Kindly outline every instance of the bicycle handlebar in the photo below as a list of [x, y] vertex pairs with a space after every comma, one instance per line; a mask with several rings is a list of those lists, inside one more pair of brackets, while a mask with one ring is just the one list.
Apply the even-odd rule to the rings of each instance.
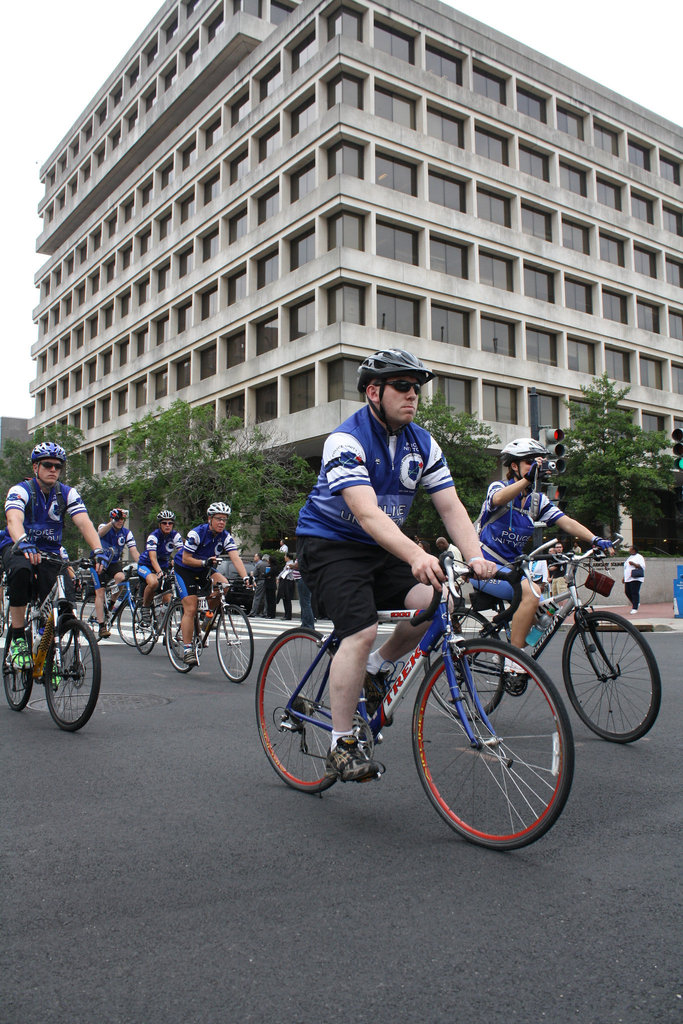
[[[432, 618], [444, 596], [443, 591], [446, 586], [452, 593], [451, 584], [455, 583], [454, 557], [452, 552], [446, 551], [439, 556], [439, 561], [447, 577], [446, 583], [442, 585], [440, 589], [434, 589], [434, 595], [428, 607], [419, 611], [409, 622], [415, 627]], [[507, 582], [513, 589], [513, 595], [509, 606], [504, 613], [500, 613], [500, 622], [504, 621], [515, 613], [522, 599], [522, 592], [521, 581], [523, 573], [521, 567], [515, 567], [510, 569], [500, 568], [491, 579]], [[463, 570], [458, 570], [458, 577], [464, 581], [474, 576], [471, 568], [463, 563]]]

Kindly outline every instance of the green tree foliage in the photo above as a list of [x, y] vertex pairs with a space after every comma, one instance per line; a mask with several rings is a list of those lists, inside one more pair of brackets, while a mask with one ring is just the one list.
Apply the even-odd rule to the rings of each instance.
[[[485, 424], [469, 413], [455, 412], [446, 404], [443, 394], [437, 392], [432, 399], [422, 400], [415, 421], [429, 431], [442, 449], [454, 479], [459, 496], [473, 519], [478, 516], [487, 487], [495, 472], [496, 456], [488, 450], [501, 443], [499, 437]], [[424, 537], [434, 537], [443, 533], [443, 525], [430, 498], [419, 488], [406, 524], [406, 531]]]
[[632, 410], [620, 405], [630, 388], [621, 389], [604, 374], [582, 389], [583, 397], [579, 402], [569, 401], [565, 403], [570, 408], [572, 428], [566, 432], [567, 470], [560, 482], [568, 488], [566, 493], [568, 514], [599, 532], [607, 526], [613, 534], [620, 531], [620, 506], [631, 516], [652, 520], [660, 508], [658, 492], [668, 490], [672, 485], [673, 459], [666, 451], [670, 444], [665, 432], [645, 432], [633, 422]]
[[160, 507], [168, 507], [174, 510], [185, 529], [204, 520], [208, 504], [214, 500], [226, 501], [232, 507], [231, 526], [233, 530], [258, 531], [257, 540], [289, 532], [314, 478], [306, 462], [295, 454], [292, 447], [280, 444], [265, 430], [258, 427], [243, 429], [241, 420], [234, 418], [216, 423], [213, 406], [192, 408], [187, 402], [178, 401], [157, 415], [149, 414], [120, 433], [114, 442], [114, 450], [124, 462], [123, 476], [103, 478], [97, 485], [103, 492], [115, 485], [114, 504], [126, 504], [151, 523]]

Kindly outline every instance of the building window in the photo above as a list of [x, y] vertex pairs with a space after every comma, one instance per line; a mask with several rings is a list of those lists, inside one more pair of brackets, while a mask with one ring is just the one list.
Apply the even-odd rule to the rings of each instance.
[[587, 342], [569, 338], [567, 342], [567, 347], [568, 367], [570, 370], [592, 375], [595, 375], [595, 361], [594, 344]]
[[657, 276], [656, 267], [656, 254], [653, 252], [634, 245], [634, 269], [641, 274], [654, 278]]
[[631, 197], [631, 211], [633, 216], [650, 224], [654, 223], [653, 208], [653, 204], [652, 200], [644, 196], [632, 192]]
[[257, 260], [257, 287], [261, 288], [277, 280], [279, 275], [279, 260], [278, 251], [275, 250]]
[[518, 85], [517, 88], [517, 108], [518, 112], [545, 124], [547, 120], [546, 107], [546, 100], [534, 93]]
[[460, 148], [464, 147], [464, 123], [462, 119], [428, 107], [427, 114], [427, 133], [433, 137]]
[[180, 202], [179, 206], [180, 210], [180, 222], [183, 223], [195, 214], [195, 204], [194, 189], [190, 194], [186, 195]]
[[644, 432], [661, 432], [665, 430], [665, 416], [649, 413], [642, 412], [642, 428]]
[[670, 232], [679, 236], [683, 236], [683, 211], [678, 210], [664, 206], [663, 209], [663, 222], [664, 228]]
[[649, 147], [629, 139], [627, 147], [628, 160], [631, 164], [649, 172], [651, 168], [650, 151]]
[[264, 422], [277, 418], [277, 384], [274, 382], [259, 388], [255, 389], [255, 400], [256, 411], [255, 419], [257, 423]]
[[466, 212], [466, 194], [465, 183], [434, 172], [429, 171], [428, 179], [429, 195], [429, 200], [442, 206], [462, 212]]
[[218, 287], [215, 285], [201, 293], [201, 321], [209, 319], [217, 314], [218, 310]]
[[467, 246], [430, 236], [430, 269], [439, 272], [466, 279], [468, 275]]
[[589, 283], [570, 278], [565, 278], [565, 305], [569, 308], [585, 313], [592, 314], [593, 310], [592, 303], [592, 287]]
[[660, 154], [659, 160], [660, 172], [661, 177], [677, 185], [680, 185], [680, 163], [676, 160], [672, 158], [668, 158]]
[[338, 104], [344, 104], [359, 109], [363, 109], [363, 80], [342, 71], [327, 83], [327, 91], [328, 109]]
[[563, 246], [588, 255], [590, 251], [590, 235], [589, 228], [582, 224], [567, 219], [563, 217], [562, 221], [563, 239]]
[[293, 137], [317, 121], [317, 109], [314, 95], [311, 95], [296, 107], [291, 113], [291, 135]]
[[193, 62], [199, 54], [199, 41], [197, 37], [195, 37], [186, 48], [183, 49], [184, 65], [187, 69]]
[[117, 392], [117, 415], [121, 416], [126, 414], [128, 406], [128, 391], [126, 387]]
[[398, 95], [376, 85], [375, 92], [375, 115], [384, 118], [409, 128], [415, 128], [415, 101]]
[[484, 419], [494, 422], [517, 424], [517, 393], [515, 389], [506, 386], [483, 383], [483, 415]]
[[506, 84], [505, 79], [481, 68], [473, 67], [473, 89], [475, 93], [486, 97], [502, 104], [506, 104]]
[[608, 376], [612, 379], [630, 382], [629, 353], [605, 347], [605, 369]]
[[600, 232], [599, 241], [600, 239], [600, 258], [605, 261], [623, 267], [624, 265], [624, 244], [622, 240]]
[[527, 146], [519, 144], [519, 170], [541, 180], [549, 181], [549, 159], [547, 155], [542, 153]]
[[597, 196], [598, 202], [612, 209], [621, 210], [621, 186], [599, 177], [597, 177], [596, 182]]
[[140, 408], [147, 404], [147, 383], [146, 379], [141, 379], [134, 383], [135, 403], [135, 407]]
[[292, 59], [292, 71], [296, 71], [305, 63], [317, 52], [315, 33], [312, 32], [299, 42], [292, 48], [291, 61]]
[[560, 162], [560, 183], [562, 187], [574, 193], [583, 197], [587, 196], [587, 176], [586, 171], [568, 164]]
[[502, 257], [480, 252], [479, 257], [479, 275], [480, 283], [512, 291], [512, 260]]
[[157, 346], [161, 345], [167, 341], [169, 336], [169, 316], [168, 313], [158, 318], [155, 322], [155, 345]]
[[247, 275], [245, 269], [241, 269], [228, 277], [227, 284], [227, 291], [228, 295], [227, 300], [229, 306], [240, 300], [246, 297], [247, 291]]
[[594, 142], [597, 147], [613, 155], [618, 156], [619, 147], [618, 146], [618, 133], [604, 126], [594, 123]]
[[259, 162], [263, 162], [280, 148], [281, 142], [279, 123], [276, 123], [268, 130], [258, 138], [258, 146]]
[[228, 221], [228, 239], [230, 244], [233, 244], [246, 235], [247, 231], [248, 223], [247, 209], [244, 207], [232, 215]]
[[602, 295], [603, 313], [603, 317], [610, 320], [621, 323], [627, 323], [627, 301], [626, 296], [612, 292], [603, 288]]
[[172, 222], [172, 214], [170, 210], [158, 218], [159, 239], [162, 240], [169, 234]]
[[553, 424], [559, 422], [559, 397], [546, 394], [539, 394], [538, 399], [538, 408], [539, 418], [541, 423]]
[[[544, 365], [557, 366], [557, 342], [555, 334], [534, 328], [526, 327], [526, 354], [527, 360]], [[555, 419], [548, 422], [556, 422]]]
[[282, 84], [283, 80], [279, 61], [260, 79], [259, 86], [259, 97], [262, 102], [265, 99], [275, 91]]
[[177, 325], [176, 329], [179, 334], [192, 327], [192, 300], [176, 307], [177, 321]]
[[191, 381], [191, 360], [189, 356], [179, 361], [175, 364], [176, 372], [176, 390], [181, 390], [189, 386]]
[[295, 413], [315, 406], [315, 374], [313, 369], [292, 375], [289, 380], [290, 413]]
[[431, 335], [432, 339], [448, 344], [456, 345], [462, 347], [469, 347], [470, 343], [469, 334], [469, 313], [448, 307], [441, 306], [433, 303], [431, 309]]
[[397, 227], [393, 225], [380, 222], [376, 224], [376, 251], [378, 256], [389, 258], [416, 265], [418, 261], [418, 236], [417, 232]]
[[315, 229], [312, 228], [307, 230], [300, 235], [290, 241], [290, 269], [294, 270], [315, 258]]
[[139, 255], [142, 256], [146, 254], [150, 247], [152, 234], [150, 227], [138, 235], [139, 249]]
[[376, 23], [374, 27], [374, 48], [386, 53], [395, 58], [414, 64], [414, 41], [412, 37], [394, 28]]
[[636, 303], [637, 313], [637, 324], [639, 328], [654, 333], [660, 333], [659, 320], [659, 310], [657, 307], [638, 299]]
[[202, 237], [202, 257], [204, 263], [218, 255], [219, 249], [219, 229], [217, 227]]
[[315, 301], [312, 297], [289, 308], [289, 340], [293, 341], [308, 334], [313, 333], [315, 329]]
[[341, 284], [328, 289], [328, 324], [340, 322], [347, 322], [361, 325], [365, 323], [365, 310], [364, 306], [365, 290], [362, 286], [347, 284]]
[[343, 173], [359, 178], [363, 178], [363, 147], [347, 142], [340, 142], [328, 149], [328, 177]]
[[247, 91], [234, 100], [230, 107], [231, 115], [231, 126], [236, 126], [239, 122], [245, 118], [250, 109], [249, 100], [249, 93]]
[[440, 77], [443, 77], [457, 85], [462, 85], [462, 60], [459, 58], [444, 52], [428, 44], [425, 49], [425, 64], [426, 70], [431, 72]]
[[[683, 288], [683, 263], [666, 256], [665, 264], [666, 276], [667, 282], [679, 288]], [[649, 254], [652, 256], [655, 254]]]
[[337, 36], [341, 36], [359, 41], [362, 41], [362, 15], [357, 11], [341, 6], [336, 11], [327, 18], [328, 30], [328, 41]]
[[419, 337], [419, 304], [418, 300], [379, 291], [377, 291], [377, 327], [381, 329]]
[[193, 137], [192, 141], [181, 150], [181, 161], [182, 169], [187, 169], [198, 159], [198, 152], [196, 140]]
[[292, 203], [297, 201], [315, 188], [315, 161], [313, 160], [299, 168], [290, 175], [290, 198]]
[[260, 196], [257, 203], [258, 217], [258, 224], [264, 223], [270, 217], [279, 212], [280, 205], [279, 192], [279, 187], [276, 183], [276, 185]]
[[640, 385], [660, 390], [662, 389], [662, 365], [660, 361], [640, 355]]
[[403, 161], [377, 154], [375, 165], [375, 183], [410, 195], [417, 196], [417, 173], [414, 165]]
[[510, 228], [510, 200], [487, 190], [482, 188], [477, 188], [477, 211], [479, 218]]
[[556, 113], [557, 115], [557, 126], [559, 130], [579, 140], [583, 140], [584, 136], [584, 120], [583, 115], [558, 105]]
[[360, 361], [344, 358], [332, 361], [327, 365], [328, 387], [328, 401], [346, 400], [359, 401], [359, 394], [357, 390], [357, 373]]
[[670, 337], [680, 340], [683, 340], [683, 313], [679, 313], [669, 310], [669, 329]]
[[678, 366], [674, 364], [672, 367], [672, 388], [675, 393], [683, 394], [683, 366]]
[[344, 246], [360, 250], [364, 249], [364, 216], [344, 211], [333, 215], [328, 218], [328, 249]]
[[246, 336], [244, 330], [235, 333], [226, 338], [226, 365], [227, 369], [245, 362], [246, 354]]
[[222, 123], [220, 115], [204, 128], [204, 141], [205, 149], [208, 149], [215, 143], [222, 133]]
[[220, 195], [220, 174], [217, 172], [203, 182], [203, 197], [204, 205], [207, 205]]
[[168, 394], [168, 371], [166, 367], [162, 370], [155, 372], [154, 377], [154, 394], [156, 400], [164, 397]]
[[200, 380], [206, 379], [216, 374], [216, 342], [202, 349], [199, 354], [199, 370]]
[[552, 303], [555, 301], [554, 294], [554, 277], [553, 273], [524, 263], [524, 291], [525, 295], [539, 300]]
[[194, 254], [193, 247], [191, 246], [177, 254], [178, 276], [181, 278], [192, 272], [194, 265]]
[[170, 277], [170, 263], [166, 262], [156, 270], [157, 291], [160, 292], [164, 290], [168, 286]]
[[515, 325], [509, 322], [487, 317], [482, 317], [480, 322], [481, 342], [482, 351], [514, 357], [515, 353]]
[[508, 165], [508, 143], [506, 139], [488, 130], [481, 127], [475, 127], [475, 150], [478, 155], [497, 162], [504, 165]]
[[221, 9], [207, 26], [207, 42], [211, 42], [223, 27], [224, 21], [223, 11]]
[[128, 361], [129, 342], [127, 338], [119, 342], [116, 347], [118, 352], [118, 365], [121, 367], [125, 365]]

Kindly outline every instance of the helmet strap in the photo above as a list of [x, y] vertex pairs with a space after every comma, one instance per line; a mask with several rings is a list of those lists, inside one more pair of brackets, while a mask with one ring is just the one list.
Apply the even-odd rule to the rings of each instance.
[[385, 391], [386, 385], [384, 381], [380, 381], [379, 386], [379, 402], [375, 403], [366, 395], [368, 401], [377, 417], [383, 424], [389, 436], [396, 436], [404, 430], [404, 425], [400, 425], [394, 430], [390, 429], [382, 403], [383, 396]]

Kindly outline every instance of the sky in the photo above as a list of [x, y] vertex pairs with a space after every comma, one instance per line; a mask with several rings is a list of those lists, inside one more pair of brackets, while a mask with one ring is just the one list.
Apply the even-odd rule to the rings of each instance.
[[[36, 211], [43, 192], [38, 170], [161, 6], [160, 0], [34, 0], [30, 5], [10, 4], [3, 22], [5, 45], [0, 71], [3, 135], [7, 141], [0, 163], [0, 194], [3, 198], [2, 227], [5, 243], [0, 249], [0, 273], [3, 319], [0, 347], [3, 371], [0, 375], [0, 416], [31, 418], [35, 406], [28, 392], [35, 368], [29, 352], [37, 337], [31, 314], [39, 299], [33, 279], [45, 259], [35, 252], [35, 241], [42, 227]], [[541, 0], [462, 0], [448, 4], [602, 84], [681, 126], [683, 122], [683, 90], [680, 86], [680, 41], [683, 35], [683, 5], [677, 0], [576, 0], [568, 6]]]

